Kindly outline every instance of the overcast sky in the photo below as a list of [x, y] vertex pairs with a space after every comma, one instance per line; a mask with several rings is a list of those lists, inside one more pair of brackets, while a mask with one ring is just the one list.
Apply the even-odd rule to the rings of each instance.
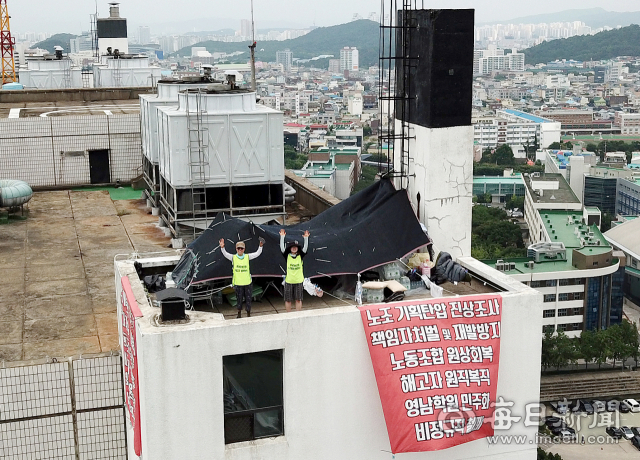
[[[239, 19], [250, 17], [250, 0], [189, 0], [185, 1], [155, 0], [123, 0], [120, 6], [122, 16], [128, 19], [130, 29], [139, 25], [158, 25], [177, 21], [184, 22], [196, 19], [211, 18], [211, 29], [219, 29], [221, 24], [229, 28], [239, 29]], [[380, 0], [254, 0], [256, 27], [306, 27], [311, 25], [326, 26], [348, 22], [356, 12], [367, 18], [370, 12], [379, 13], [381, 5]], [[67, 32], [77, 34], [90, 28], [89, 15], [95, 11], [96, 5], [95, 0], [67, 0], [56, 2], [41, 0], [7, 0], [13, 33], [36, 32], [48, 32], [52, 33]], [[609, 11], [640, 11], [640, 0], [618, 0], [614, 1], [594, 0], [544, 0], [530, 1], [508, 0], [424, 0], [424, 8], [476, 8], [476, 22], [484, 22], [573, 9], [601, 7]], [[108, 17], [108, 1], [99, 0], [97, 4], [99, 17]]]

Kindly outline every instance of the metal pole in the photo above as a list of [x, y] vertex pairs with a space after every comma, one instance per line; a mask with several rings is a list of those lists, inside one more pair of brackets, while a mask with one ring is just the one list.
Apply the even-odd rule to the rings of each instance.
[[253, 8], [253, 0], [251, 0], [251, 16], [252, 38], [252, 42], [250, 46], [249, 46], [251, 54], [251, 87], [252, 91], [256, 91], [256, 85], [255, 62], [255, 46], [256, 48], [255, 33], [254, 19]]

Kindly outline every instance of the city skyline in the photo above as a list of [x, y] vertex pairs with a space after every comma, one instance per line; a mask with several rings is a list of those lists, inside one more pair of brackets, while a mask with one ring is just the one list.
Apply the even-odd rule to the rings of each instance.
[[[161, 33], [182, 33], [192, 31], [215, 30], [223, 28], [240, 29], [240, 20], [250, 18], [250, 0], [244, 0], [231, 4], [217, 4], [215, 10], [202, 0], [193, 0], [187, 8], [176, 7], [176, 3], [166, 0], [125, 2], [121, 2], [121, 15], [128, 19], [130, 28], [136, 28], [141, 25], [149, 26]], [[356, 13], [366, 18], [370, 13], [380, 14], [380, 4], [379, 0], [357, 0], [350, 2], [347, 8], [336, 0], [329, 0], [321, 4], [313, 3], [306, 5], [290, 0], [281, 0], [276, 6], [274, 1], [254, 1], [254, 12], [256, 20], [262, 28], [305, 28], [311, 26], [329, 26], [349, 22]], [[96, 3], [79, 0], [70, 0], [64, 3], [65, 8], [44, 9], [52, 4], [39, 0], [18, 2], [9, 0], [8, 4], [13, 33], [39, 32], [50, 33], [72, 33], [77, 34], [90, 28], [89, 15], [95, 11]], [[640, 7], [635, 0], [620, 0], [614, 4], [600, 0], [567, 0], [560, 4], [547, 0], [524, 4], [502, 0], [482, 4], [469, 0], [435, 0], [425, 4], [425, 8], [476, 8], [476, 23], [496, 21], [506, 21], [519, 17], [577, 9], [600, 7], [611, 12], [640, 11]], [[108, 3], [97, 2], [99, 17], [108, 17]], [[300, 15], [300, 8], [305, 10], [307, 14]]]

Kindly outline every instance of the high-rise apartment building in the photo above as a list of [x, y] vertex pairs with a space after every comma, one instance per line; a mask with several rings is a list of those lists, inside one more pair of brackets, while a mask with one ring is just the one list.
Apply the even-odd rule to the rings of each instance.
[[494, 71], [501, 70], [524, 71], [524, 64], [525, 62], [523, 53], [519, 53], [515, 50], [505, 55], [503, 50], [498, 48], [494, 45], [489, 45], [488, 50], [476, 50], [474, 53], [474, 66], [473, 71], [474, 75], [481, 75], [488, 74]]
[[348, 70], [349, 71], [359, 71], [359, 55], [358, 51], [356, 47], [345, 47], [340, 50], [340, 71]]
[[279, 65], [281, 64], [283, 66], [283, 70], [287, 71], [291, 70], [293, 59], [293, 54], [288, 48], [283, 51], [276, 51], [276, 64]]
[[151, 39], [150, 28], [147, 26], [139, 26], [138, 31], [138, 38], [139, 44], [147, 44], [151, 43]]
[[252, 36], [252, 32], [251, 21], [246, 19], [242, 19], [240, 22], [240, 35], [243, 37], [250, 37]]

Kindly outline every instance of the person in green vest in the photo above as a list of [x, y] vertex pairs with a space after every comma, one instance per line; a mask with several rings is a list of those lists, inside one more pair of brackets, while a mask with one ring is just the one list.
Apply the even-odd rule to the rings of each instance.
[[280, 237], [280, 245], [281, 251], [286, 258], [286, 272], [284, 294], [285, 306], [287, 312], [291, 312], [292, 301], [295, 300], [296, 310], [300, 311], [302, 307], [304, 274], [303, 269], [303, 263], [302, 259], [306, 253], [308, 248], [308, 239], [310, 235], [309, 230], [305, 231], [303, 235], [304, 243], [302, 248], [296, 240], [287, 248], [285, 244], [285, 238], [286, 232], [282, 228], [279, 233]]
[[250, 272], [250, 261], [261, 255], [265, 240], [260, 238], [259, 247], [257, 251], [249, 254], [245, 254], [245, 244], [241, 241], [236, 244], [236, 254], [233, 255], [226, 251], [224, 240], [222, 237], [219, 241], [221, 251], [224, 257], [232, 262], [233, 277], [232, 282], [236, 295], [237, 303], [237, 318], [241, 318], [243, 300], [246, 306], [247, 317], [251, 317], [252, 285], [252, 280]]

